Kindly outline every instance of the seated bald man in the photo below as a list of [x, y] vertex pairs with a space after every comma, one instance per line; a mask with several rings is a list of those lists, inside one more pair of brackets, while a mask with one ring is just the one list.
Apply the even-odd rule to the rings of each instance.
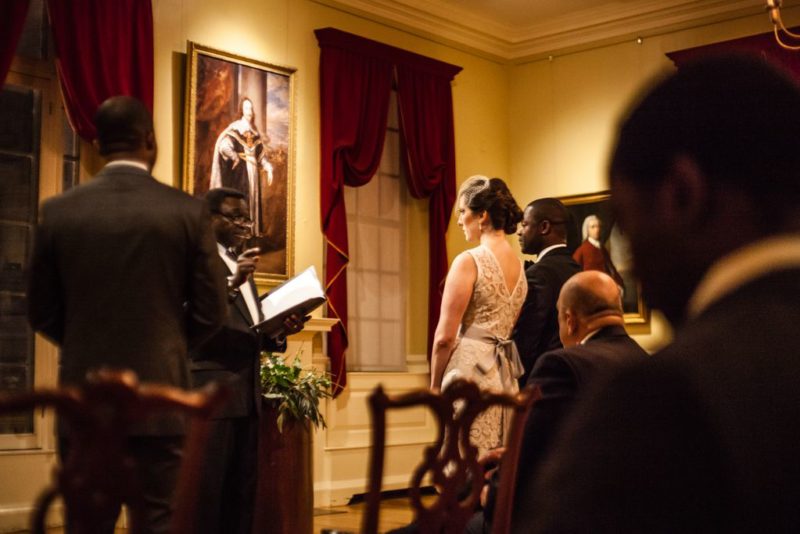
[[[611, 277], [601, 271], [585, 271], [574, 275], [566, 281], [561, 289], [557, 303], [559, 336], [564, 347], [543, 354], [537, 361], [527, 382], [528, 386], [540, 386], [543, 396], [534, 406], [527, 421], [519, 460], [514, 508], [514, 516], [523, 508], [530, 517], [530, 494], [526, 491], [548, 451], [552, 440], [580, 393], [598, 376], [626, 364], [638, 361], [648, 354], [625, 332], [619, 287]], [[483, 513], [476, 514], [469, 523], [467, 532], [474, 533], [491, 531], [491, 518], [494, 505], [494, 486], [498, 478], [495, 474]]]

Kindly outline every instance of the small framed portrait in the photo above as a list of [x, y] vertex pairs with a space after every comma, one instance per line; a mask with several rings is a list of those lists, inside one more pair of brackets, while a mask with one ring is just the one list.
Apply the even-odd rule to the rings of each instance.
[[640, 283], [634, 278], [632, 256], [629, 243], [616, 222], [611, 209], [609, 191], [560, 198], [571, 215], [568, 225], [568, 246], [575, 260], [586, 270], [601, 270], [610, 275], [621, 288], [625, 323], [630, 324], [646, 324], [649, 320], [649, 313], [642, 299]]
[[294, 70], [231, 54], [189, 42], [187, 60], [183, 188], [193, 196], [203, 197], [210, 188], [230, 187], [241, 191], [249, 204], [252, 231], [246, 246], [262, 249], [256, 279], [268, 284], [277, 283], [292, 276], [294, 247], [293, 225], [294, 207]]

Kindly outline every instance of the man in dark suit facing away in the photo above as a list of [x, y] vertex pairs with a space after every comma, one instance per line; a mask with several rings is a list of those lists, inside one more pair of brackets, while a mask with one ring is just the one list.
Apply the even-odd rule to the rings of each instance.
[[217, 260], [227, 276], [229, 314], [223, 328], [191, 354], [191, 370], [194, 386], [202, 386], [213, 381], [226, 383], [233, 394], [231, 400], [217, 413], [206, 450], [206, 461], [199, 491], [198, 516], [195, 522], [197, 534], [251, 533], [257, 484], [258, 434], [258, 419], [261, 409], [260, 350], [284, 352], [286, 347], [285, 336], [298, 332], [303, 328], [303, 318], [295, 314], [289, 316], [284, 322], [282, 331], [265, 334], [251, 328], [263, 319], [257, 288], [252, 276], [259, 258], [259, 248], [240, 250], [251, 232], [250, 211], [243, 193], [233, 188], [214, 188], [205, 195], [212, 215], [212, 226], [217, 243]]
[[[642, 360], [648, 354], [625, 332], [620, 290], [613, 278], [599, 271], [585, 271], [573, 276], [563, 284], [557, 304], [560, 336], [563, 347], [546, 353], [540, 356], [528, 380], [528, 386], [539, 386], [543, 397], [535, 403], [525, 425], [518, 466], [514, 508], [514, 514], [535, 505], [524, 488], [529, 487], [560, 428], [578, 397], [599, 377], [622, 366]], [[470, 533], [490, 532], [497, 475], [494, 475], [484, 511], [472, 518], [468, 529]]]
[[728, 56], [703, 59], [683, 66], [651, 88], [622, 121], [610, 166], [612, 202], [619, 223], [631, 242], [635, 268], [650, 306], [661, 309], [676, 328], [674, 343], [645, 361], [621, 370], [577, 406], [536, 481], [534, 514], [518, 524], [517, 532], [797, 532], [800, 528], [800, 386], [800, 135], [800, 90], [793, 79], [772, 69], [764, 59]]
[[582, 270], [575, 261], [566, 247], [566, 231], [569, 215], [562, 202], [553, 198], [542, 198], [529, 203], [524, 212], [523, 220], [517, 233], [523, 254], [537, 254], [537, 260], [526, 268], [528, 292], [512, 335], [518, 349], [525, 371], [519, 381], [521, 386], [525, 385], [538, 357], [545, 352], [561, 347], [558, 332], [558, 321], [556, 304], [561, 287], [568, 278]]
[[[226, 314], [224, 286], [205, 203], [157, 181], [150, 173], [156, 158], [157, 147], [150, 114], [139, 100], [120, 95], [106, 100], [95, 113], [96, 145], [108, 163], [91, 181], [43, 203], [33, 249], [29, 286], [29, 319], [33, 327], [61, 347], [59, 378], [62, 385], [80, 384], [90, 369], [103, 367], [134, 370], [140, 380], [185, 388], [190, 386], [187, 352], [220, 328]], [[132, 429], [127, 445], [136, 462], [145, 494], [145, 532], [167, 532], [171, 513], [171, 500], [179, 464], [184, 425], [179, 416], [155, 417]], [[67, 429], [58, 447], [63, 459], [70, 444]], [[105, 524], [105, 532], [112, 532], [115, 518], [97, 518]]]

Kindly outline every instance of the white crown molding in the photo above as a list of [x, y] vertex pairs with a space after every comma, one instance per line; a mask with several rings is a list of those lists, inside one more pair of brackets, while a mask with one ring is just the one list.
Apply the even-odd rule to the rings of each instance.
[[527, 27], [513, 27], [479, 16], [460, 7], [429, 0], [313, 0], [320, 3], [373, 20], [504, 63], [517, 63], [619, 41], [638, 36], [645, 36], [757, 14], [764, 13], [764, 31], [769, 31], [770, 27], [763, 3], [757, 0], [640, 0], [633, 2], [615, 3], [565, 14]]
[[525, 29], [523, 38], [512, 45], [510, 60], [517, 60], [595, 45], [641, 36], [653, 35], [666, 31], [673, 31], [756, 14], [764, 13], [764, 32], [769, 31], [771, 27], [763, 6], [752, 0], [725, 0], [677, 1], [648, 0], [634, 3], [625, 8], [605, 7], [562, 17]]
[[[452, 17], [438, 17], [429, 11], [431, 5], [425, 5], [425, 9], [410, 5], [410, 0], [311, 0], [317, 3], [331, 7], [400, 29], [432, 40], [475, 52], [482, 56], [496, 60], [505, 61], [510, 51], [508, 44], [486, 31], [476, 30], [470, 26], [460, 23]], [[504, 29], [502, 25], [483, 19], [485, 25]]]

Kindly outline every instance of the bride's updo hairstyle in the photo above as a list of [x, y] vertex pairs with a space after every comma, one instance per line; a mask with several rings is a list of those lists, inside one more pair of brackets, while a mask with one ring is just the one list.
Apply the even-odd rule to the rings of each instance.
[[459, 192], [459, 198], [464, 198], [464, 204], [477, 214], [487, 212], [493, 228], [498, 230], [502, 229], [507, 234], [512, 234], [516, 232], [518, 223], [523, 219], [523, 213], [503, 180], [499, 178], [490, 178], [480, 175], [476, 175], [467, 179], [462, 185]]

